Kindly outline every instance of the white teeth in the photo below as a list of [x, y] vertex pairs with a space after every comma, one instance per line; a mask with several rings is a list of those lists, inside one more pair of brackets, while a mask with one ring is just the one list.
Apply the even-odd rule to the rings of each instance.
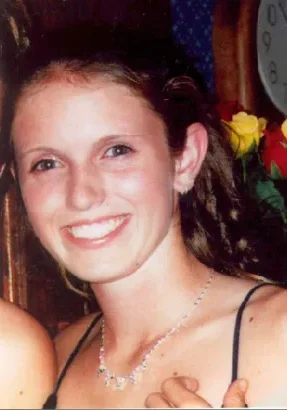
[[104, 237], [116, 229], [123, 221], [126, 217], [119, 217], [98, 223], [95, 223], [87, 225], [76, 226], [74, 227], [68, 228], [68, 231], [76, 238], [96, 239], [100, 239]]

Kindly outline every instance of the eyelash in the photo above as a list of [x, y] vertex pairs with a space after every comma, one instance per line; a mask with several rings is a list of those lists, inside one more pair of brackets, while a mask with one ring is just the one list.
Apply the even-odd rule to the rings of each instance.
[[[51, 170], [59, 167], [55, 166], [51, 166], [52, 164], [54, 165], [59, 161], [49, 158], [51, 159], [42, 159], [32, 166], [31, 171], [32, 172], [43, 172]], [[44, 169], [40, 167], [45, 166], [46, 166]]]
[[[134, 151], [130, 146], [123, 144], [117, 144], [108, 149], [105, 153], [104, 157], [113, 158], [115, 158], [126, 155]], [[50, 159], [52, 158], [48, 159], [42, 159], [32, 166], [31, 171], [32, 172], [42, 172], [49, 171], [56, 168], [60, 168], [59, 167], [54, 165], [58, 162], [56, 159]], [[113, 151], [114, 155], [108, 155], [109, 151]], [[120, 152], [116, 152], [114, 151], [119, 151], [120, 149]]]
[[[106, 151], [104, 156], [107, 157], [118, 157], [126, 155], [132, 152], [133, 152], [133, 150], [130, 146], [123, 144], [118, 144], [113, 146]], [[110, 150], [111, 152], [111, 149], [114, 153], [117, 150], [121, 150], [121, 152], [114, 155], [107, 155]]]

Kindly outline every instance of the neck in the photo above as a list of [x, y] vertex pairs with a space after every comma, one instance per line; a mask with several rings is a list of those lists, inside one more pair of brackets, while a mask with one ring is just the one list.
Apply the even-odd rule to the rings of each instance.
[[194, 302], [201, 292], [210, 275], [209, 270], [194, 257], [188, 253], [183, 243], [176, 243], [167, 239], [167, 243], [161, 245], [153, 254], [152, 259], [148, 261], [135, 272], [126, 277], [110, 283], [91, 285], [104, 314], [107, 338], [110, 346], [129, 346], [132, 350], [132, 345], [135, 346], [153, 341], [177, 323], [180, 318], [193, 307]]

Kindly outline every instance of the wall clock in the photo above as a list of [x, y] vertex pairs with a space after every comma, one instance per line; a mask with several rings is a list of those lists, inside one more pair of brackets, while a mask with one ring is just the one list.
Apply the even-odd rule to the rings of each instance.
[[258, 12], [257, 31], [257, 47], [258, 67], [260, 78], [267, 94], [275, 106], [285, 115], [287, 115], [287, 0], [261, 0]]

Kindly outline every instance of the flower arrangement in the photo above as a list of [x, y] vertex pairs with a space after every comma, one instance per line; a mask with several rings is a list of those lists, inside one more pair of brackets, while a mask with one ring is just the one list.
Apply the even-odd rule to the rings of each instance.
[[242, 180], [248, 194], [257, 202], [259, 211], [266, 224], [276, 225], [282, 231], [285, 238], [287, 239], [287, 209], [286, 205], [287, 197], [287, 119], [281, 124], [268, 121], [264, 118], [259, 118], [252, 114], [247, 113], [238, 103], [234, 102], [218, 105], [218, 110], [220, 117], [230, 139], [230, 143], [235, 154], [236, 162], [239, 163], [242, 174]]

